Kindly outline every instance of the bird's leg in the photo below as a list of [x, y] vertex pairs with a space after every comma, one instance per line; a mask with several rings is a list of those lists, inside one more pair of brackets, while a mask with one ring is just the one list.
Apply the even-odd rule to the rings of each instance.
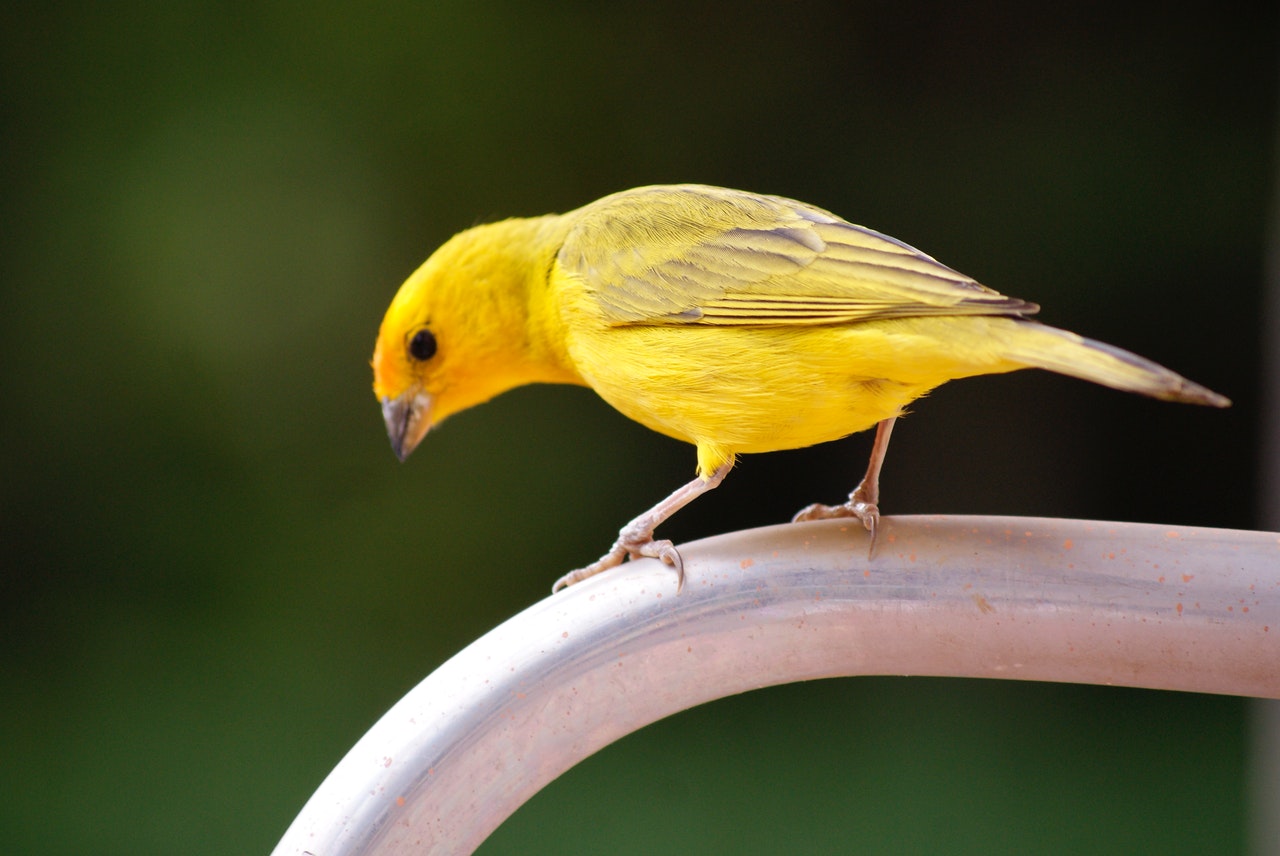
[[846, 503], [834, 506], [814, 504], [803, 509], [792, 518], [794, 522], [842, 517], [857, 517], [871, 534], [871, 551], [875, 546], [875, 539], [878, 521], [879, 477], [896, 417], [892, 417], [878, 422], [868, 468], [862, 480], [850, 495]]
[[619, 565], [627, 558], [651, 557], [659, 559], [674, 568], [677, 574], [677, 592], [683, 587], [684, 575], [682, 559], [670, 540], [654, 540], [653, 535], [656, 527], [699, 496], [717, 487], [732, 467], [732, 461], [721, 465], [707, 480], [699, 476], [677, 490], [649, 510], [632, 520], [621, 529], [616, 541], [607, 553], [591, 565], [569, 572], [556, 581], [552, 588], [553, 593], [561, 589]]

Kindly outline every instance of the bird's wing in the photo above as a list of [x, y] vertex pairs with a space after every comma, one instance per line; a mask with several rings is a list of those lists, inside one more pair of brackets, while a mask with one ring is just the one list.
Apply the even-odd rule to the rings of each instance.
[[577, 279], [594, 299], [607, 322], [613, 325], [824, 325], [924, 315], [1028, 315], [1038, 310], [1035, 304], [1003, 296], [892, 237], [846, 222], [823, 210], [789, 199], [694, 185], [640, 188], [606, 197], [573, 213], [576, 222], [556, 256], [563, 272]]

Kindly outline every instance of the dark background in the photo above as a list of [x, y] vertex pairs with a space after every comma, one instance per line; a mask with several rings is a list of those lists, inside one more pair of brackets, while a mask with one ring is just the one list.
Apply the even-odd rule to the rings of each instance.
[[[770, 3], [259, 3], [5, 4], [0, 15], [0, 850], [7, 854], [266, 853], [337, 760], [391, 703], [460, 647], [545, 594], [556, 575], [597, 557], [619, 525], [692, 475], [693, 449], [634, 426], [582, 388], [525, 388], [450, 421], [403, 467], [391, 455], [370, 386], [369, 357], [379, 319], [400, 281], [449, 234], [483, 220], [564, 210], [632, 185], [689, 180], [794, 196], [905, 240], [1003, 292], [1042, 303], [1044, 320], [1143, 353], [1235, 399], [1229, 412], [1158, 403], [1038, 372], [958, 382], [935, 392], [899, 424], [883, 478], [885, 511], [1047, 515], [1255, 528], [1264, 250], [1273, 174], [1277, 18], [1274, 4], [1094, 4]], [[550, 786], [493, 835], [482, 853], [1083, 852], [1239, 853], [1245, 845], [1246, 703], [1239, 699], [1104, 688], [930, 679], [863, 678], [784, 687], [726, 700], [662, 722], [603, 751]], [[864, 468], [868, 436], [814, 449], [745, 458], [727, 482], [664, 529], [678, 540], [779, 521], [809, 501], [841, 499]]]

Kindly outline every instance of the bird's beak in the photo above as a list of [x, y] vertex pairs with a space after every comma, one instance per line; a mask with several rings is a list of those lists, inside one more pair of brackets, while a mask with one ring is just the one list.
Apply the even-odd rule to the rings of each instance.
[[393, 451], [401, 461], [405, 460], [417, 446], [428, 431], [431, 425], [431, 412], [433, 399], [430, 395], [418, 389], [412, 388], [396, 398], [382, 397], [381, 404], [385, 423]]

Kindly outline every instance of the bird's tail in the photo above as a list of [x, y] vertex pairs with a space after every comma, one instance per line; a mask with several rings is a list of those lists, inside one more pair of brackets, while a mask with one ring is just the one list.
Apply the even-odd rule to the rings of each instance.
[[1187, 379], [1154, 362], [1119, 348], [1036, 322], [1018, 320], [1016, 333], [1007, 344], [1006, 357], [1017, 362], [1090, 381], [1120, 390], [1133, 392], [1160, 399], [1220, 407], [1230, 406], [1227, 398]]

